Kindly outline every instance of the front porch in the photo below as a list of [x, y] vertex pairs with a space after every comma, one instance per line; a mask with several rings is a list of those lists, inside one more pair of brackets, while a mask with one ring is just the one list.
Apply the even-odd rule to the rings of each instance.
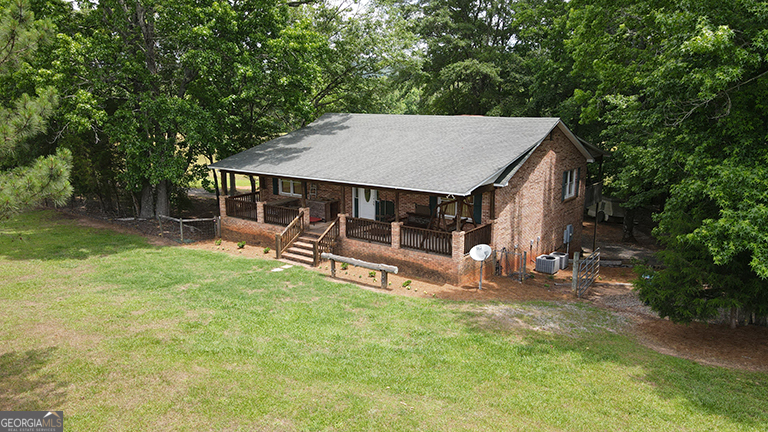
[[[460, 223], [445, 224], [443, 229], [423, 228], [424, 219], [414, 221], [413, 214], [428, 207], [430, 196], [416, 197], [408, 193], [394, 194], [398, 206], [389, 205], [389, 222], [354, 216], [341, 212], [341, 208], [354, 211], [356, 203], [348, 204], [344, 194], [352, 188], [340, 187], [338, 199], [327, 196], [317, 199], [302, 197], [286, 197], [261, 191], [225, 197], [221, 204], [222, 236], [230, 240], [245, 241], [275, 248], [278, 259], [284, 256], [294, 243], [301, 244], [307, 257], [311, 256], [311, 261], [301, 261], [307, 264], [318, 266], [321, 252], [331, 252], [357, 258], [396, 265], [415, 277], [461, 284], [468, 272], [470, 278], [476, 278], [473, 262], [467, 256], [470, 249], [477, 244], [492, 244], [493, 221], [467, 225]], [[391, 191], [378, 191], [379, 198], [393, 195]], [[328, 212], [332, 210], [338, 211], [331, 221]], [[403, 200], [414, 207], [401, 208]], [[469, 228], [464, 230], [456, 229], [457, 225]], [[266, 195], [271, 201], [263, 200]], [[427, 205], [417, 203], [424, 201]]]

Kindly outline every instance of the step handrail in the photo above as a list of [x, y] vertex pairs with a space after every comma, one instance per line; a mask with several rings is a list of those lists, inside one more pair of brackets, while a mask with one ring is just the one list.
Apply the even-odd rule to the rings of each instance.
[[276, 258], [280, 259], [282, 255], [291, 245], [304, 231], [305, 228], [304, 223], [304, 211], [300, 210], [298, 214], [290, 224], [284, 229], [282, 233], [275, 235], [276, 239]]
[[338, 216], [326, 229], [320, 236], [318, 239], [313, 242], [313, 258], [314, 260], [313, 265], [318, 267], [321, 257], [321, 253], [326, 252], [332, 252], [333, 245], [340, 234], [339, 221]]

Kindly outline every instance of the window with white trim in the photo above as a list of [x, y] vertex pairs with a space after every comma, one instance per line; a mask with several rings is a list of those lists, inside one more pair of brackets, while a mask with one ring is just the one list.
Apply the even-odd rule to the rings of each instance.
[[279, 194], [282, 195], [296, 197], [302, 197], [302, 182], [298, 180], [280, 179], [279, 182]]
[[[474, 196], [471, 195], [464, 198], [465, 205], [463, 209], [462, 219], [473, 218]], [[458, 205], [458, 201], [444, 206], [444, 213], [446, 218], [453, 219], [455, 218], [457, 210], [456, 209]], [[438, 205], [446, 201], [452, 201], [456, 199], [454, 199], [447, 197], [442, 198], [438, 196]]]
[[563, 177], [563, 199], [567, 199], [575, 196], [577, 191], [577, 168], [569, 171], [565, 171]]

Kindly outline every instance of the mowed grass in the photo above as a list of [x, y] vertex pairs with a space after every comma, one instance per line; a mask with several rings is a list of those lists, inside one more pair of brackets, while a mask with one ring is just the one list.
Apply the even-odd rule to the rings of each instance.
[[655, 353], [622, 334], [622, 321], [603, 312], [582, 305], [543, 303], [513, 304], [471, 304], [393, 296], [333, 282], [318, 273], [295, 267], [279, 272], [270, 271], [283, 263], [180, 248], [151, 246], [142, 238], [82, 227], [50, 211], [23, 214], [0, 228], [0, 410], [64, 410], [66, 430], [188, 430], [471, 431], [488, 430], [647, 431], [766, 430], [768, 426], [768, 376], [704, 366]]

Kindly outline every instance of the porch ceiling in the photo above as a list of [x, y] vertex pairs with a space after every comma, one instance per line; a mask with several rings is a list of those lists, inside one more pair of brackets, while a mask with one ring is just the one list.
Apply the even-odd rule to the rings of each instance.
[[[478, 187], [494, 183], [498, 177], [530, 150], [540, 144], [556, 126], [567, 129], [558, 118], [523, 118], [354, 114], [326, 114], [308, 126], [212, 164], [209, 168], [256, 175], [267, 175], [317, 181], [325, 181], [364, 187], [408, 190], [443, 195], [468, 196]], [[575, 146], [584, 148], [576, 141]]]

